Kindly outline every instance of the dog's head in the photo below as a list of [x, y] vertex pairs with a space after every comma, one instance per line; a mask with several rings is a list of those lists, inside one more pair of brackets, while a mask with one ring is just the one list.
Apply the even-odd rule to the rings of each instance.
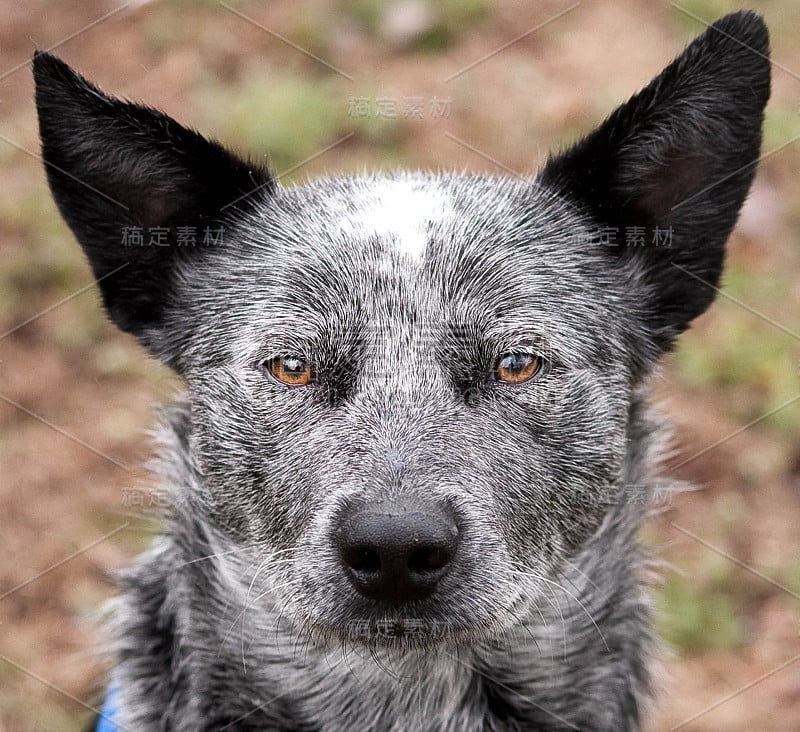
[[546, 592], [547, 577], [590, 538], [626, 493], [627, 439], [633, 393], [674, 339], [712, 301], [722, 268], [725, 244], [755, 171], [769, 86], [768, 37], [762, 21], [753, 14], [737, 13], [714, 24], [654, 81], [573, 148], [551, 159], [536, 178], [515, 180], [477, 176], [405, 175], [324, 180], [292, 189], [156, 111], [108, 97], [52, 56], [40, 53], [34, 60], [44, 161], [59, 209], [86, 251], [111, 318], [186, 379], [190, 408], [186, 461], [197, 478], [189, 502], [233, 547], [257, 544], [268, 559], [259, 572], [311, 630], [357, 641], [374, 622], [423, 623], [422, 642], [444, 635], [473, 637], [512, 620], [516, 608]]

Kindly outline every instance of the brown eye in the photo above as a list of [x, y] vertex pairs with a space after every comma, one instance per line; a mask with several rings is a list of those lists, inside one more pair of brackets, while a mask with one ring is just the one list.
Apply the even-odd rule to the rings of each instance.
[[282, 356], [267, 361], [265, 365], [271, 375], [284, 384], [292, 386], [302, 386], [310, 384], [313, 379], [313, 371], [310, 363], [301, 357], [295, 356]]
[[524, 353], [509, 353], [501, 357], [498, 361], [495, 368], [495, 373], [497, 380], [508, 383], [517, 384], [525, 382], [537, 375], [541, 369], [542, 363], [541, 359], [535, 356]]

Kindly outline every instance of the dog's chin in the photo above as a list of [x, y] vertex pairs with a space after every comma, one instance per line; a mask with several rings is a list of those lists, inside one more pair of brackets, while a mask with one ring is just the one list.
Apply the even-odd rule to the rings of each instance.
[[490, 628], [484, 625], [466, 625], [462, 623], [456, 624], [443, 620], [425, 620], [418, 618], [397, 617], [392, 619], [355, 619], [343, 624], [306, 626], [314, 639], [326, 645], [334, 644], [349, 648], [356, 647], [402, 651], [429, 651], [445, 646], [471, 644], [490, 635]]
[[303, 628], [314, 641], [323, 645], [341, 645], [349, 648], [358, 647], [373, 649], [414, 650], [433, 650], [444, 646], [471, 645], [490, 639], [499, 633], [512, 621], [512, 616], [507, 617], [505, 612], [473, 618], [451, 612], [432, 611], [416, 612], [402, 608], [387, 608], [379, 611], [342, 613], [334, 617], [321, 617], [307, 618]]

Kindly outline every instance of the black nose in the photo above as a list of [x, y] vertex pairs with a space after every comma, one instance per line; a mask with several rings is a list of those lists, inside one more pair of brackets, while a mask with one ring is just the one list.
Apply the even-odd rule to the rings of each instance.
[[354, 586], [363, 596], [393, 604], [399, 604], [423, 598], [431, 594], [449, 570], [458, 545], [458, 528], [454, 514], [448, 507], [421, 499], [400, 498], [373, 504], [362, 504], [343, 513], [336, 536], [338, 550], [347, 575]]

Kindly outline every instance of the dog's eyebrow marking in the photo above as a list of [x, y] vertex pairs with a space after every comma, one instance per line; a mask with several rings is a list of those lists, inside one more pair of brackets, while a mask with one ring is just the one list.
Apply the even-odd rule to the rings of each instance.
[[422, 179], [402, 178], [376, 181], [353, 201], [355, 208], [341, 223], [342, 231], [359, 236], [378, 236], [382, 239], [395, 238], [398, 252], [413, 260], [420, 260], [424, 255], [428, 241], [428, 225], [446, 218], [452, 209], [451, 198], [435, 182]]

